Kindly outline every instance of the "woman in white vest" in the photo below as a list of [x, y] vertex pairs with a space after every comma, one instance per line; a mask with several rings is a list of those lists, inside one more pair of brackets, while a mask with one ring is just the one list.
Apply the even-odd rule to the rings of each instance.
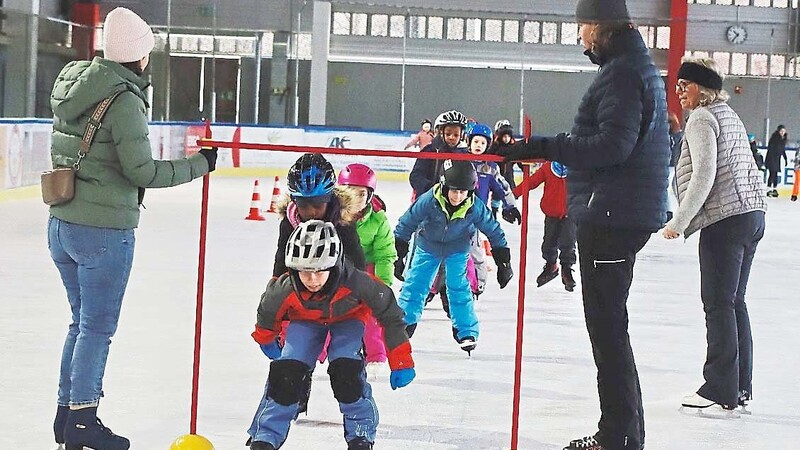
[[745, 405], [752, 398], [752, 335], [744, 296], [756, 247], [764, 233], [766, 204], [762, 175], [753, 159], [744, 125], [737, 114], [726, 102], [730, 96], [722, 89], [723, 77], [712, 58], [684, 58], [678, 73], [677, 93], [682, 107], [690, 112], [686, 125], [680, 157], [676, 169], [679, 208], [663, 230], [663, 237], [670, 239], [700, 231], [699, 256], [701, 279], [701, 297], [704, 307], [707, 332], [707, 356], [703, 371], [705, 382], [695, 393], [683, 398], [683, 407], [702, 408], [718, 405], [729, 410]]

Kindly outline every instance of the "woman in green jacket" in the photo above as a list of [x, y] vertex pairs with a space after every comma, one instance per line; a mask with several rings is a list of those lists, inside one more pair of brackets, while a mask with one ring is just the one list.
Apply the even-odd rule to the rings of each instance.
[[[340, 171], [338, 178], [338, 185], [347, 186], [354, 191], [356, 200], [362, 209], [361, 216], [357, 223], [357, 231], [361, 245], [364, 251], [367, 267], [367, 271], [373, 274], [387, 285], [391, 286], [393, 278], [394, 263], [397, 258], [393, 233], [385, 213], [383, 203], [374, 194], [377, 183], [376, 174], [372, 169], [363, 164], [354, 163], [347, 166]], [[374, 377], [380, 372], [386, 372], [387, 355], [383, 340], [383, 330], [374, 318], [370, 317], [365, 325], [364, 342], [368, 372]]]
[[[104, 57], [68, 63], [59, 74], [51, 94], [51, 104], [54, 114], [51, 154], [54, 167], [69, 167], [79, 160], [79, 168], [76, 174], [74, 199], [50, 208], [48, 243], [52, 258], [61, 275], [71, 309], [72, 319], [62, 352], [57, 411], [54, 427], [56, 443], [66, 443], [67, 450], [87, 447], [108, 450], [127, 450], [130, 446], [128, 439], [114, 434], [100, 422], [96, 415], [111, 338], [116, 331], [122, 301], [131, 269], [135, 244], [134, 230], [138, 224], [144, 188], [177, 186], [202, 176], [214, 169], [217, 149], [202, 149], [199, 154], [171, 161], [153, 161], [151, 154], [146, 111], [149, 106], [144, 91], [149, 85], [142, 75], [154, 45], [154, 36], [149, 26], [136, 14], [126, 8], [116, 8], [107, 15], [104, 26]], [[88, 152], [79, 154], [84, 133], [90, 117], [99, 103], [117, 93], [95, 135]]]

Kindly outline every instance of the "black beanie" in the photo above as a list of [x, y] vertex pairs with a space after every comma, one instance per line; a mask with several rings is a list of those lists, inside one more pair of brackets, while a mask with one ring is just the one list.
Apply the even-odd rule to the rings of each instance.
[[578, 0], [576, 11], [576, 18], [579, 23], [600, 23], [617, 22], [630, 23], [631, 19], [626, 6], [625, 0]]

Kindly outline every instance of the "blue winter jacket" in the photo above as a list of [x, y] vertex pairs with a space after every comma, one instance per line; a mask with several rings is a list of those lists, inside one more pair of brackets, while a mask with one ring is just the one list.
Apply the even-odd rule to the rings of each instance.
[[670, 144], [664, 83], [638, 31], [632, 28], [615, 35], [603, 55], [599, 55], [600, 70], [581, 102], [570, 135], [562, 134], [547, 142], [545, 151], [551, 158], [566, 165], [570, 171], [567, 178], [569, 215], [579, 220], [607, 227], [656, 231], [664, 225], [666, 219], [668, 174], [670, 158]]
[[419, 230], [416, 242], [425, 251], [441, 257], [456, 253], [467, 253], [471, 245], [471, 240], [477, 229], [487, 236], [493, 249], [509, 246], [499, 223], [492, 216], [489, 208], [481, 201], [476, 201], [470, 196], [451, 216], [446, 212], [445, 205], [446, 200], [441, 191], [441, 186], [438, 184], [418, 198], [400, 218], [394, 232], [395, 239], [408, 242], [415, 231]]
[[503, 208], [506, 209], [516, 206], [516, 201], [510, 186], [500, 171], [498, 164], [494, 162], [474, 161], [473, 164], [476, 170], [478, 177], [478, 181], [475, 193], [477, 198], [488, 204], [490, 192], [492, 196], [492, 200], [499, 200], [503, 202]]

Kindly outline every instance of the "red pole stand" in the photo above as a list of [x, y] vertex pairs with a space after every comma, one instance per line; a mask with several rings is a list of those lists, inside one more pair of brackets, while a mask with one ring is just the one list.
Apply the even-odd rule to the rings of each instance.
[[[203, 303], [204, 291], [204, 277], [208, 212], [209, 180], [209, 173], [203, 177], [200, 229], [197, 288], [196, 310], [194, 344], [194, 351], [192, 381], [190, 434], [197, 434], [197, 417], [198, 403], [200, 359]], [[206, 121], [205, 137], [211, 139], [211, 131], [210, 122]]]
[[687, 22], [688, 12], [688, 2], [685, 0], [671, 0], [670, 41], [668, 55], [666, 96], [667, 94], [668, 111], [676, 114], [681, 118], [682, 110], [678, 97], [675, 91], [675, 87], [677, 83], [677, 74], [686, 49]]
[[[529, 206], [529, 190], [522, 192], [521, 230], [519, 274], [518, 279], [518, 294], [515, 361], [512, 419], [511, 442], [511, 450], [518, 450], [518, 443], [522, 366], [524, 319], [525, 294], [526, 280], [527, 246]], [[526, 164], [523, 168], [523, 184], [530, 176], [529, 172], [530, 166]], [[529, 127], [525, 135], [526, 141], [530, 136]]]
[[73, 28], [73, 47], [76, 52], [76, 59], [85, 60], [91, 60], [95, 55], [95, 31], [98, 23], [100, 23], [100, 5], [95, 2], [77, 2], [72, 7], [72, 21], [83, 26]]

